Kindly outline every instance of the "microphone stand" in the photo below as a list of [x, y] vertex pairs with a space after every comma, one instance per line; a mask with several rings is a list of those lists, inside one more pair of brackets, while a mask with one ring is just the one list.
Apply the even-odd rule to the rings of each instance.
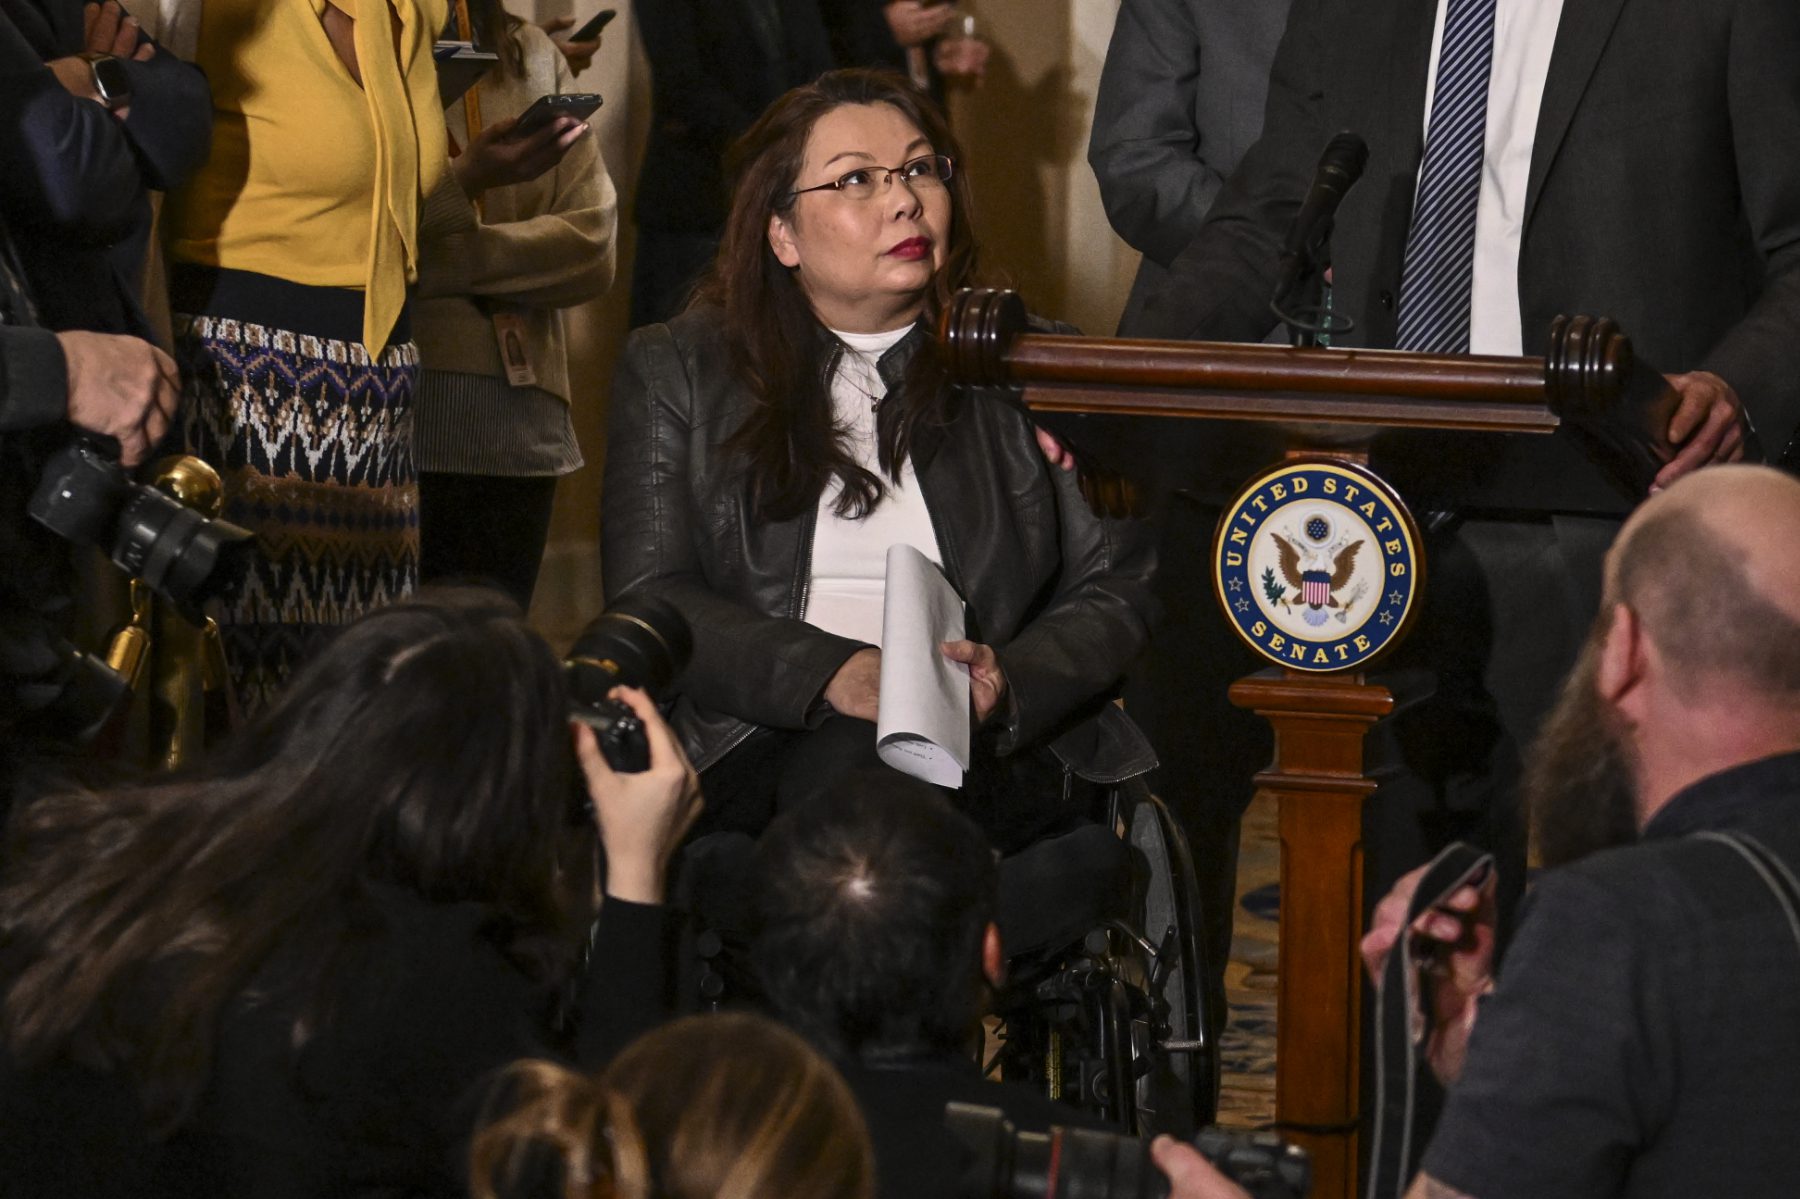
[[1332, 312], [1332, 289], [1327, 277], [1331, 264], [1330, 238], [1334, 230], [1336, 209], [1365, 169], [1369, 148], [1359, 135], [1342, 130], [1331, 139], [1321, 156], [1311, 184], [1292, 221], [1280, 255], [1278, 282], [1269, 308], [1288, 327], [1291, 343], [1298, 348], [1328, 346], [1332, 337], [1355, 329], [1355, 320]]
[[1326, 225], [1319, 237], [1305, 247], [1302, 269], [1291, 285], [1276, 294], [1269, 307], [1287, 329], [1291, 346], [1297, 348], [1329, 347], [1332, 334], [1347, 332], [1354, 328], [1354, 320], [1332, 312], [1332, 289], [1326, 278], [1331, 262], [1331, 225]]

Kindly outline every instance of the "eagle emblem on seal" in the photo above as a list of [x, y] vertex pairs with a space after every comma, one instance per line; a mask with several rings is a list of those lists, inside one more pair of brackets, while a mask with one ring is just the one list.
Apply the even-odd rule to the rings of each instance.
[[1246, 483], [1222, 514], [1213, 539], [1213, 594], [1235, 633], [1264, 659], [1288, 670], [1324, 674], [1357, 670], [1389, 649], [1405, 632], [1417, 608], [1425, 566], [1419, 531], [1401, 500], [1383, 480], [1359, 462], [1299, 456], [1269, 467]]
[[1316, 512], [1308, 515], [1297, 530], [1269, 532], [1278, 545], [1280, 575], [1298, 595], [1288, 596], [1286, 588], [1265, 579], [1270, 600], [1288, 606], [1301, 606], [1300, 616], [1309, 626], [1324, 626], [1334, 613], [1341, 623], [1347, 620], [1348, 610], [1361, 598], [1363, 587], [1347, 595], [1342, 594], [1355, 575], [1357, 555], [1365, 543], [1361, 538], [1335, 537], [1334, 523], [1325, 514]]

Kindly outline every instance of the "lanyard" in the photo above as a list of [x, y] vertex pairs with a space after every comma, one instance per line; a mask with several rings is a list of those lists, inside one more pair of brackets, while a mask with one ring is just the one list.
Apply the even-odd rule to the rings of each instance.
[[[483, 129], [479, 97], [479, 81], [470, 86], [463, 94], [462, 101], [465, 113], [465, 137], [471, 141]], [[455, 0], [455, 12], [458, 35], [461, 40], [473, 43], [472, 21], [469, 14], [467, 0]], [[476, 196], [472, 202], [478, 221], [486, 219], [482, 197]]]
[[[469, 87], [463, 96], [467, 136], [471, 139], [480, 132], [482, 125], [479, 97], [479, 81]], [[472, 22], [468, 10], [467, 0], [454, 0], [459, 38], [465, 41], [473, 42]]]

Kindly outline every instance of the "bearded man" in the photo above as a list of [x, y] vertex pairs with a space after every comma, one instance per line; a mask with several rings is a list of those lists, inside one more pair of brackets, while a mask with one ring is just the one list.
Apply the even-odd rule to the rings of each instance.
[[[1699, 472], [1645, 503], [1630, 520], [1607, 558], [1603, 610], [1530, 762], [1527, 793], [1544, 872], [1532, 888], [1502, 974], [1494, 979], [1488, 897], [1467, 887], [1413, 924], [1412, 935], [1434, 943], [1445, 967], [1431, 976], [1441, 1030], [1432, 1068], [1449, 1088], [1445, 1110], [1409, 1197], [1504, 1199], [1619, 1196], [1791, 1195], [1800, 1171], [1800, 884], [1800, 542], [1800, 482], [1768, 468], [1733, 466]], [[1395, 945], [1422, 871], [1407, 876], [1380, 905], [1362, 951], [1375, 979]]]
[[[1542, 863], [1499, 977], [1493, 972], [1493, 885], [1463, 887], [1404, 931], [1437, 960], [1426, 975], [1438, 1029], [1428, 1047], [1432, 1069], [1448, 1088], [1445, 1109], [1407, 1199], [1564, 1199], [1792, 1196], [1800, 1170], [1800, 724], [1800, 481], [1767, 467], [1718, 466], [1687, 477], [1638, 508], [1606, 558], [1602, 611], [1539, 739], [1527, 775], [1527, 795]], [[1425, 870], [1406, 875], [1379, 906], [1361, 949], [1377, 986]], [[1194, 1155], [1159, 1146], [1179, 1199], [1242, 1196]]]

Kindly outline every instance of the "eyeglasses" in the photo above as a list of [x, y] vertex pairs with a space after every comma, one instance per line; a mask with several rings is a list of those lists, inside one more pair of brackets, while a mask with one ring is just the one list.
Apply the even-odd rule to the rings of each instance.
[[929, 155], [912, 159], [898, 167], [864, 167], [846, 173], [827, 183], [796, 189], [789, 193], [790, 200], [804, 193], [825, 190], [835, 190], [854, 200], [868, 200], [885, 191], [895, 174], [910, 187], [917, 189], [941, 188], [953, 173], [953, 160], [947, 155]]

